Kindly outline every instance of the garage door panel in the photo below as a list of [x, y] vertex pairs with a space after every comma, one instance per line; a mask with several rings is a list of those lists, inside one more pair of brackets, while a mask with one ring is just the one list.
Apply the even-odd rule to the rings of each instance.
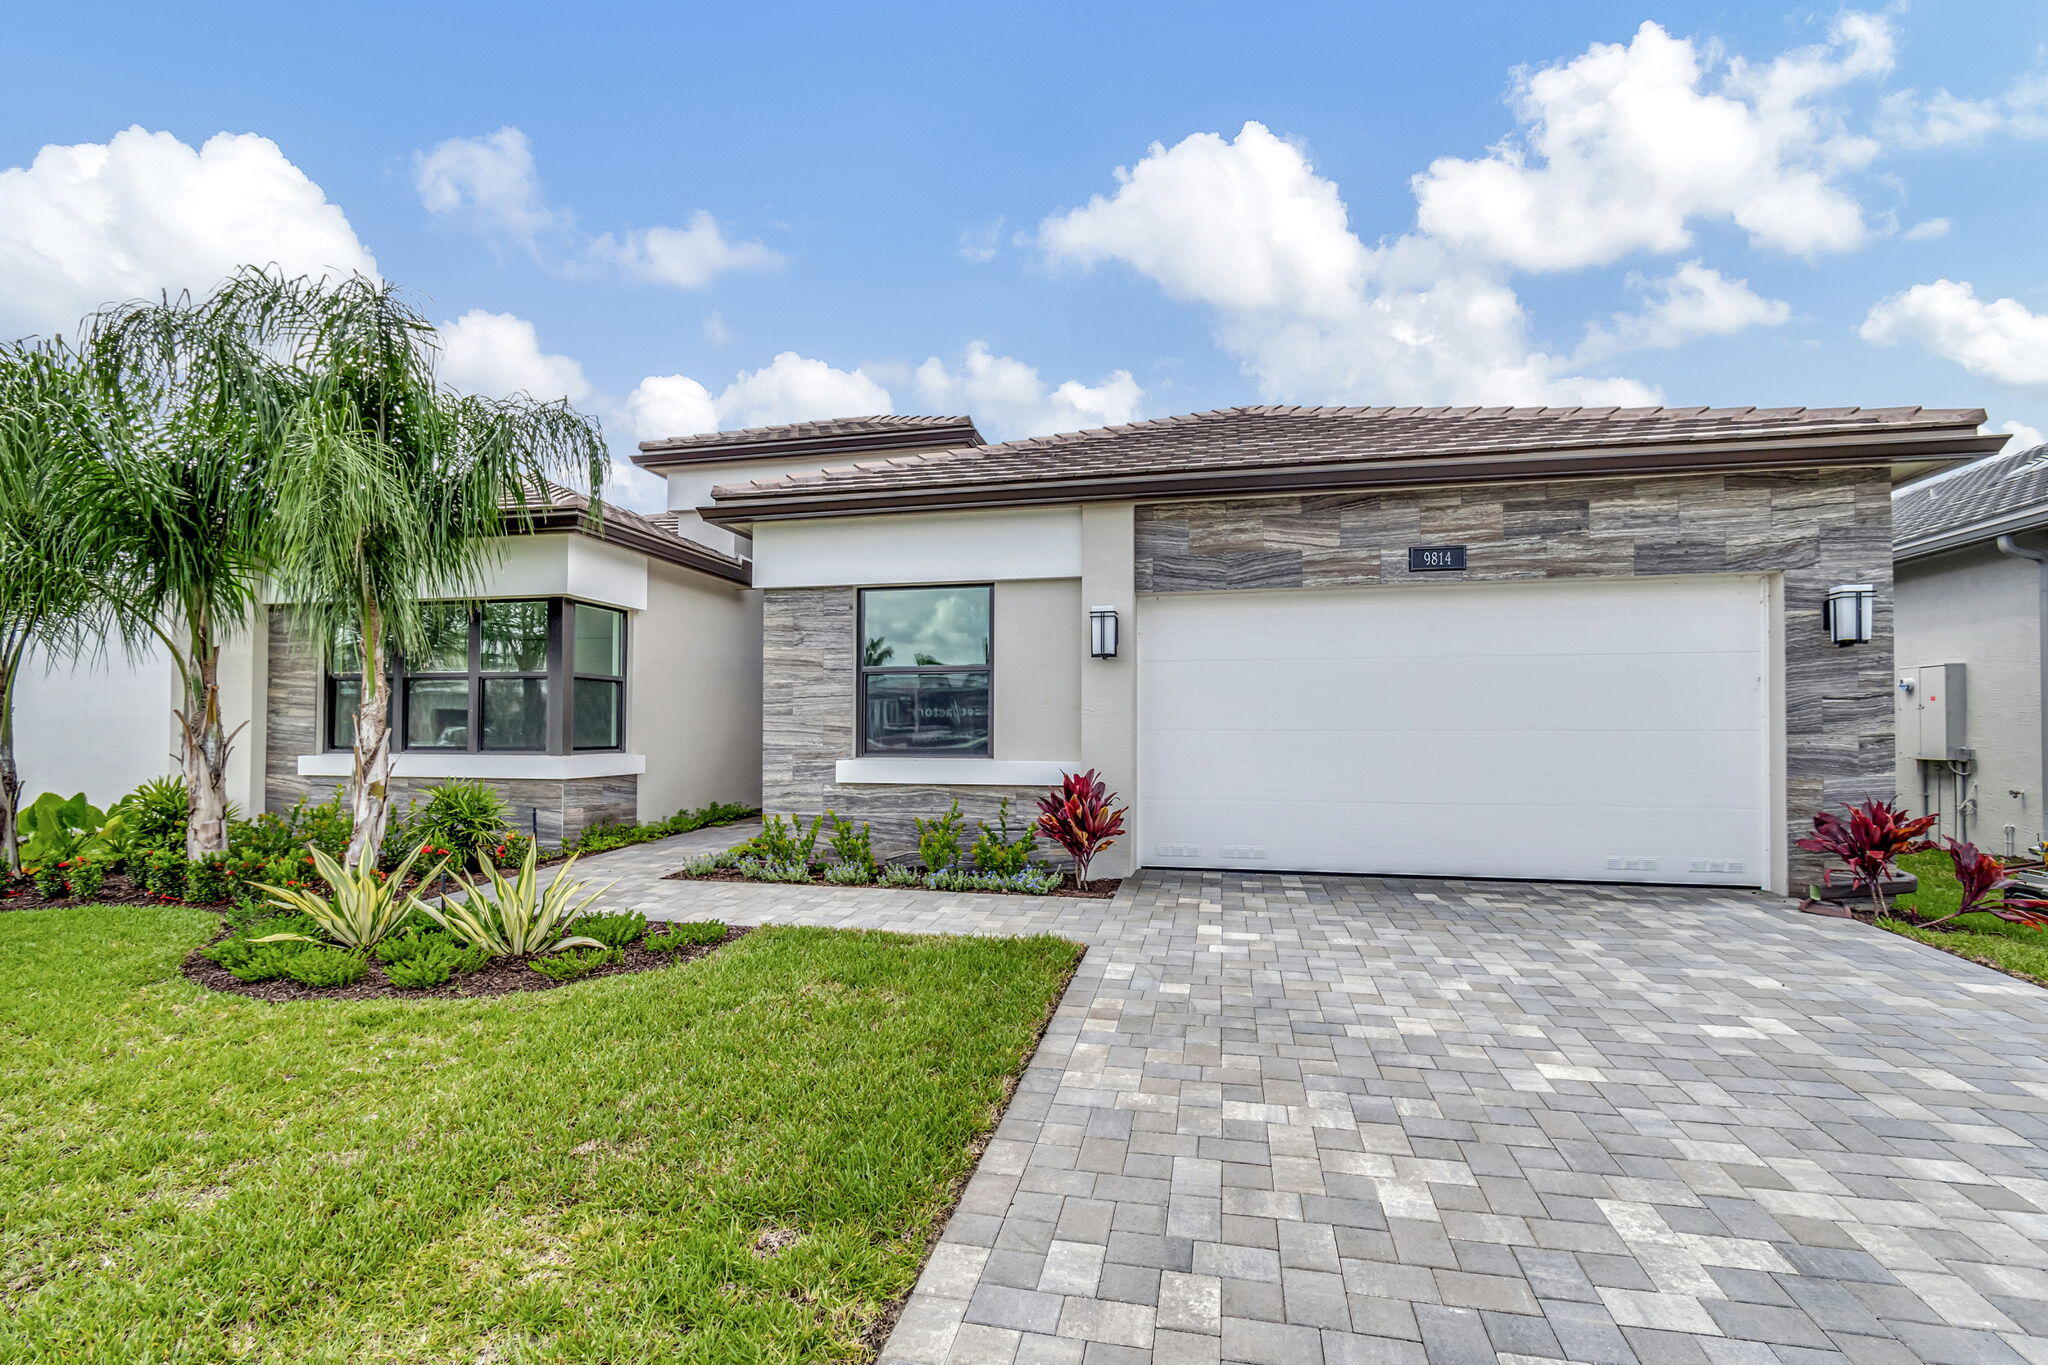
[[[1152, 865], [1395, 875], [1650, 882], [1741, 882], [1755, 879], [1752, 823], [1742, 811], [1645, 810], [1631, 804], [1577, 807], [1565, 814], [1550, 804], [1519, 806], [1462, 806], [1452, 812], [1404, 803], [1357, 802], [1342, 805], [1256, 800], [1189, 803], [1185, 809], [1168, 798], [1156, 810], [1148, 798], [1146, 818], [1167, 820], [1198, 853], [1147, 858]], [[1594, 868], [1577, 849], [1586, 825], [1629, 831], [1608, 841]], [[1721, 870], [1693, 871], [1694, 859], [1723, 862]], [[1662, 851], [1680, 844], [1699, 853], [1680, 859]], [[1610, 858], [1649, 866], [1606, 867]]]
[[1633, 697], [1633, 722], [1645, 728], [1753, 731], [1759, 702], [1755, 649], [1749, 651], [1640, 657], [1534, 654], [1512, 659], [1447, 656], [1394, 660], [1288, 661], [1285, 683], [1276, 680], [1273, 660], [1148, 662], [1147, 724], [1160, 729], [1220, 729], [1254, 725], [1263, 729], [1320, 729], [1342, 716], [1345, 727], [1512, 731], [1585, 729], [1589, 718], [1577, 699], [1615, 689]]
[[[1485, 804], [1507, 792], [1542, 793], [1553, 801], [1668, 805], [1686, 808], [1729, 804], [1752, 811], [1755, 803], [1747, 794], [1762, 778], [1760, 758], [1740, 734], [1691, 732], [1659, 735], [1648, 745], [1644, 733], [1584, 732], [1564, 761], [1551, 734], [1218, 731], [1183, 735], [1161, 744], [1160, 757], [1146, 768], [1145, 798], [1201, 799], [1203, 793], [1313, 802], [1404, 800], [1440, 804]], [[1259, 761], [1248, 761], [1245, 749], [1261, 749]]]
[[1676, 578], [1149, 596], [1139, 610], [1141, 859], [1148, 864], [1403, 874], [1756, 884], [1766, 880], [1765, 588], [1761, 579]]

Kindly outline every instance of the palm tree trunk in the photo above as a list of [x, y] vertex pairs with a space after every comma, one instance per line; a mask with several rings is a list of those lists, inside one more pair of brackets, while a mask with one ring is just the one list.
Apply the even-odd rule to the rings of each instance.
[[233, 737], [225, 729], [219, 697], [219, 646], [203, 627], [195, 631], [186, 708], [176, 713], [181, 732], [181, 760], [190, 803], [186, 855], [189, 860], [224, 851], [228, 848], [226, 772]]
[[376, 865], [388, 822], [392, 760], [389, 693], [389, 668], [383, 642], [383, 619], [374, 604], [366, 604], [362, 625], [362, 690], [355, 719], [350, 796], [352, 831], [345, 862], [354, 868]]
[[0, 864], [9, 875], [20, 871], [19, 832], [19, 807], [21, 787], [15, 756], [13, 711], [14, 685], [18, 672], [19, 654], [10, 654], [0, 665]]

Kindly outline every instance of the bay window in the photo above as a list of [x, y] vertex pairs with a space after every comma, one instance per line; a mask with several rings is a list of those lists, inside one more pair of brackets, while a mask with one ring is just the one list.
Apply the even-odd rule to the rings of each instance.
[[859, 595], [859, 753], [865, 754], [942, 754], [952, 756], [987, 756], [991, 753], [992, 586], [966, 586], [862, 589]]
[[[398, 750], [436, 752], [555, 753], [623, 748], [626, 620], [625, 612], [563, 599], [516, 599], [469, 604], [434, 603], [424, 606], [425, 639], [422, 647], [394, 664], [392, 681], [394, 742]], [[362, 684], [357, 665], [353, 638], [334, 640], [325, 690], [327, 748], [344, 749], [351, 746]]]

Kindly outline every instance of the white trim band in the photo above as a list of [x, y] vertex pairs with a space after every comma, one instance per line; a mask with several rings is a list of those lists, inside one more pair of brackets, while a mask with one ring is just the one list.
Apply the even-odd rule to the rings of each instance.
[[[409, 750], [393, 756], [393, 775], [402, 778], [455, 778], [558, 781], [640, 774], [647, 770], [645, 755], [610, 752], [565, 755], [547, 754], [435, 753]], [[296, 767], [300, 776], [348, 778], [352, 770], [352, 757], [346, 751], [299, 756]]]
[[1056, 761], [921, 757], [872, 757], [837, 760], [834, 779], [842, 784], [1005, 786], [1050, 786], [1059, 783], [1066, 772], [1078, 771], [1080, 764]]

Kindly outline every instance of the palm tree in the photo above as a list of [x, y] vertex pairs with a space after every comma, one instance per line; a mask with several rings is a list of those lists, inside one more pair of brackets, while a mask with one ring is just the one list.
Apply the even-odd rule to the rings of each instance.
[[227, 764], [238, 726], [229, 730], [221, 707], [219, 667], [223, 644], [248, 625], [258, 598], [273, 536], [271, 480], [278, 466], [294, 378], [240, 323], [225, 285], [202, 300], [184, 294], [122, 305], [89, 319], [84, 343], [94, 380], [96, 428], [104, 435], [100, 457], [80, 469], [82, 491], [74, 531], [98, 559], [117, 567], [107, 582], [116, 621], [133, 652], [157, 645], [169, 656], [181, 680], [181, 703], [174, 711], [190, 808], [186, 855], [193, 858], [227, 849]]
[[0, 857], [9, 873], [20, 870], [18, 816], [21, 786], [15, 758], [13, 717], [16, 683], [28, 655], [35, 650], [53, 659], [84, 652], [101, 633], [96, 627], [105, 611], [96, 589], [101, 567], [92, 562], [89, 545], [71, 529], [91, 432], [89, 392], [77, 353], [59, 343], [0, 345]]
[[434, 329], [391, 286], [359, 276], [333, 283], [244, 270], [221, 293], [223, 311], [293, 374], [282, 451], [274, 472], [274, 579], [281, 599], [293, 603], [296, 628], [321, 650], [352, 649], [363, 680], [355, 722], [349, 794], [354, 825], [347, 860], [358, 867], [377, 859], [389, 818], [391, 764], [390, 661], [422, 647], [429, 624], [421, 599], [477, 595], [510, 523], [545, 500], [537, 491], [552, 473], [588, 479], [594, 516], [608, 458], [597, 423], [560, 402], [464, 396], [437, 383]]

